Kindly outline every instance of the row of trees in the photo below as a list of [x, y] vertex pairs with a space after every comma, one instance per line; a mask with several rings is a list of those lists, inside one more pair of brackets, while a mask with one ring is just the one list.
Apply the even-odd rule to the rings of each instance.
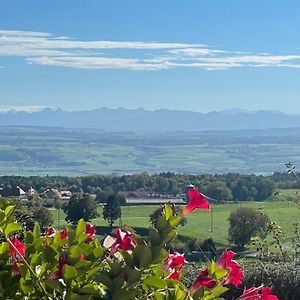
[[286, 180], [286, 177], [274, 176], [269, 177], [253, 175], [246, 175], [234, 173], [230, 173], [221, 175], [188, 175], [169, 173], [171, 172], [151, 175], [145, 172], [139, 174], [118, 176], [110, 175], [91, 175], [83, 177], [48, 176], [42, 177], [34, 176], [30, 177], [10, 176], [4, 176], [0, 177], [0, 187], [18, 185], [26, 191], [30, 186], [36, 188], [40, 194], [48, 188], [56, 188], [65, 190], [69, 190], [74, 193], [78, 192], [91, 193], [95, 193], [101, 198], [113, 193], [117, 193], [121, 191], [131, 191], [142, 190], [147, 193], [155, 193], [175, 195], [181, 193], [184, 189], [187, 183], [192, 182], [204, 193], [210, 197], [222, 201], [245, 201], [249, 200], [262, 201], [272, 196], [274, 188], [280, 184], [283, 185], [283, 181], [278, 180]]

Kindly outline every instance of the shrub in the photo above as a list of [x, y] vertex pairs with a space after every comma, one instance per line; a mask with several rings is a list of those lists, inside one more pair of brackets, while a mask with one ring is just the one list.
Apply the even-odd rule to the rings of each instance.
[[262, 235], [260, 236], [266, 235], [269, 222], [269, 218], [262, 212], [251, 208], [241, 207], [231, 213], [229, 217], [229, 226], [228, 233], [229, 241], [234, 244], [241, 248], [242, 248], [251, 241], [251, 238], [257, 235]]

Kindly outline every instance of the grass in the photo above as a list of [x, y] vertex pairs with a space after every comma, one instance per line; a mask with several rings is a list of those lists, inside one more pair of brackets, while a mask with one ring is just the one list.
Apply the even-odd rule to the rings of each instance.
[[[264, 207], [271, 220], [275, 222], [282, 227], [283, 231], [287, 237], [291, 237], [293, 230], [293, 223], [300, 221], [300, 211], [296, 205], [288, 202], [244, 202], [237, 204], [232, 204], [212, 205], [212, 211], [196, 210], [187, 216], [188, 222], [186, 226], [178, 228], [179, 234], [190, 237], [200, 239], [212, 238], [218, 246], [223, 247], [229, 246], [227, 239], [228, 225], [228, 218], [231, 212], [232, 211], [240, 207], [249, 207], [258, 208], [262, 206]], [[159, 206], [128, 206], [126, 207], [122, 207], [122, 223], [134, 227], [138, 227], [147, 228], [149, 221], [149, 215]], [[102, 208], [99, 208], [100, 217], [91, 221], [98, 226], [106, 226], [107, 222], [102, 217]], [[64, 212], [60, 212], [61, 222], [61, 227], [66, 225]], [[53, 210], [55, 222], [55, 227], [57, 224], [57, 210]], [[115, 225], [120, 225], [117, 221]]]

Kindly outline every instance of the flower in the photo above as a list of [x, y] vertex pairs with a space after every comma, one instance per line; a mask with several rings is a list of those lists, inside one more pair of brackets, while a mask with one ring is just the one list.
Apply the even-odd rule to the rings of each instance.
[[173, 253], [175, 254], [169, 254], [168, 258], [164, 261], [164, 269], [169, 271], [172, 270], [178, 269], [180, 270], [185, 264], [184, 254], [181, 254], [177, 252]]
[[125, 231], [125, 232], [120, 229], [116, 229], [115, 231], [116, 239], [110, 248], [110, 253], [113, 254], [119, 250], [126, 250], [126, 251], [130, 250], [137, 245], [137, 244], [136, 240], [132, 237], [132, 233], [129, 231]]
[[[242, 295], [239, 299], [240, 300], [260, 300], [258, 299], [265, 300], [278, 300], [278, 297], [274, 295], [270, 295], [271, 289], [270, 287], [250, 287], [252, 288], [245, 289]], [[262, 293], [259, 293], [260, 292]]]
[[208, 210], [210, 207], [208, 200], [207, 202], [207, 197], [201, 193], [199, 193], [197, 189], [193, 187], [188, 192], [189, 203], [187, 205], [183, 210], [182, 213], [184, 215], [188, 214], [197, 208], [204, 209]]
[[171, 273], [167, 276], [168, 279], [179, 280], [180, 278], [180, 273], [176, 271]]
[[59, 257], [58, 267], [58, 271], [55, 272], [49, 275], [48, 279], [53, 280], [61, 279], [63, 276], [62, 274], [63, 266], [67, 264], [67, 263], [66, 259], [64, 255], [63, 255]]
[[55, 233], [56, 232], [54, 228], [50, 227], [48, 227], [46, 231], [46, 235], [50, 237], [54, 237]]
[[11, 242], [19, 252], [18, 254], [15, 250], [10, 244], [9, 249], [9, 254], [10, 256], [14, 256], [19, 255], [19, 253], [20, 253], [23, 257], [25, 254], [25, 248], [24, 244], [19, 241], [19, 240], [14, 237], [11, 237], [10, 240]]
[[67, 239], [68, 235], [68, 233], [67, 228], [64, 228], [64, 229], [60, 231], [60, 238], [63, 240]]
[[87, 224], [86, 223], [85, 231], [88, 235], [88, 237], [86, 241], [87, 242], [91, 242], [95, 239], [94, 238], [96, 231], [96, 227], [95, 225]]
[[164, 269], [170, 273], [167, 277], [167, 278], [179, 280], [180, 274], [179, 272], [185, 264], [184, 254], [181, 254], [177, 252], [173, 253], [175, 254], [169, 254], [168, 258], [164, 261], [163, 266]]
[[205, 269], [201, 271], [196, 280], [191, 287], [191, 291], [193, 292], [201, 288], [202, 287], [206, 287], [211, 288], [215, 287], [216, 283], [216, 281], [210, 277], [208, 272], [208, 268], [205, 268]]
[[229, 270], [229, 272], [226, 279], [225, 280], [224, 284], [229, 284], [231, 283], [236, 286], [240, 285], [244, 276], [242, 270], [242, 269], [239, 265], [233, 258], [235, 254], [233, 251], [229, 250], [225, 250], [222, 254], [217, 264], [219, 268], [224, 268]]

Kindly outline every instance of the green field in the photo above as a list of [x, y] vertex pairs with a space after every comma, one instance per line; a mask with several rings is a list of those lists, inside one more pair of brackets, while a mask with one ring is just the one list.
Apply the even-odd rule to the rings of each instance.
[[299, 164], [300, 143], [299, 142], [300, 130], [296, 131], [296, 136], [290, 136], [291, 132], [287, 130], [254, 131], [220, 131], [198, 132], [162, 132], [158, 133], [126, 132], [104, 132], [100, 130], [84, 129], [67, 129], [51, 127], [0, 127], [0, 175], [69, 175], [74, 176], [95, 173], [103, 173], [128, 174], [146, 171], [150, 173], [171, 172], [188, 174], [213, 173], [224, 173], [231, 172], [269, 174], [275, 171], [285, 171], [284, 164], [289, 160], [293, 161], [295, 165]]
[[[247, 202], [236, 204], [212, 205], [212, 211], [196, 210], [187, 216], [188, 221], [187, 225], [183, 227], [179, 227], [179, 234], [200, 239], [205, 239], [209, 237], [212, 237], [216, 244], [221, 247], [229, 246], [227, 239], [228, 219], [230, 212], [240, 207], [249, 207], [258, 208], [263, 205], [271, 220], [282, 226], [284, 232], [287, 237], [290, 237], [293, 231], [293, 223], [300, 221], [300, 211], [295, 204], [284, 202]], [[147, 227], [149, 223], [149, 215], [158, 206], [129, 206], [125, 207], [122, 207], [122, 223], [135, 227]], [[92, 220], [92, 223], [99, 225], [107, 225], [107, 222], [102, 219], [102, 215], [99, 218]], [[61, 211], [61, 226], [66, 224], [64, 220], [64, 215]], [[53, 211], [55, 219], [55, 226], [57, 223], [57, 211]], [[99, 212], [101, 213], [103, 209], [99, 208]], [[211, 223], [211, 217], [213, 218]]]

